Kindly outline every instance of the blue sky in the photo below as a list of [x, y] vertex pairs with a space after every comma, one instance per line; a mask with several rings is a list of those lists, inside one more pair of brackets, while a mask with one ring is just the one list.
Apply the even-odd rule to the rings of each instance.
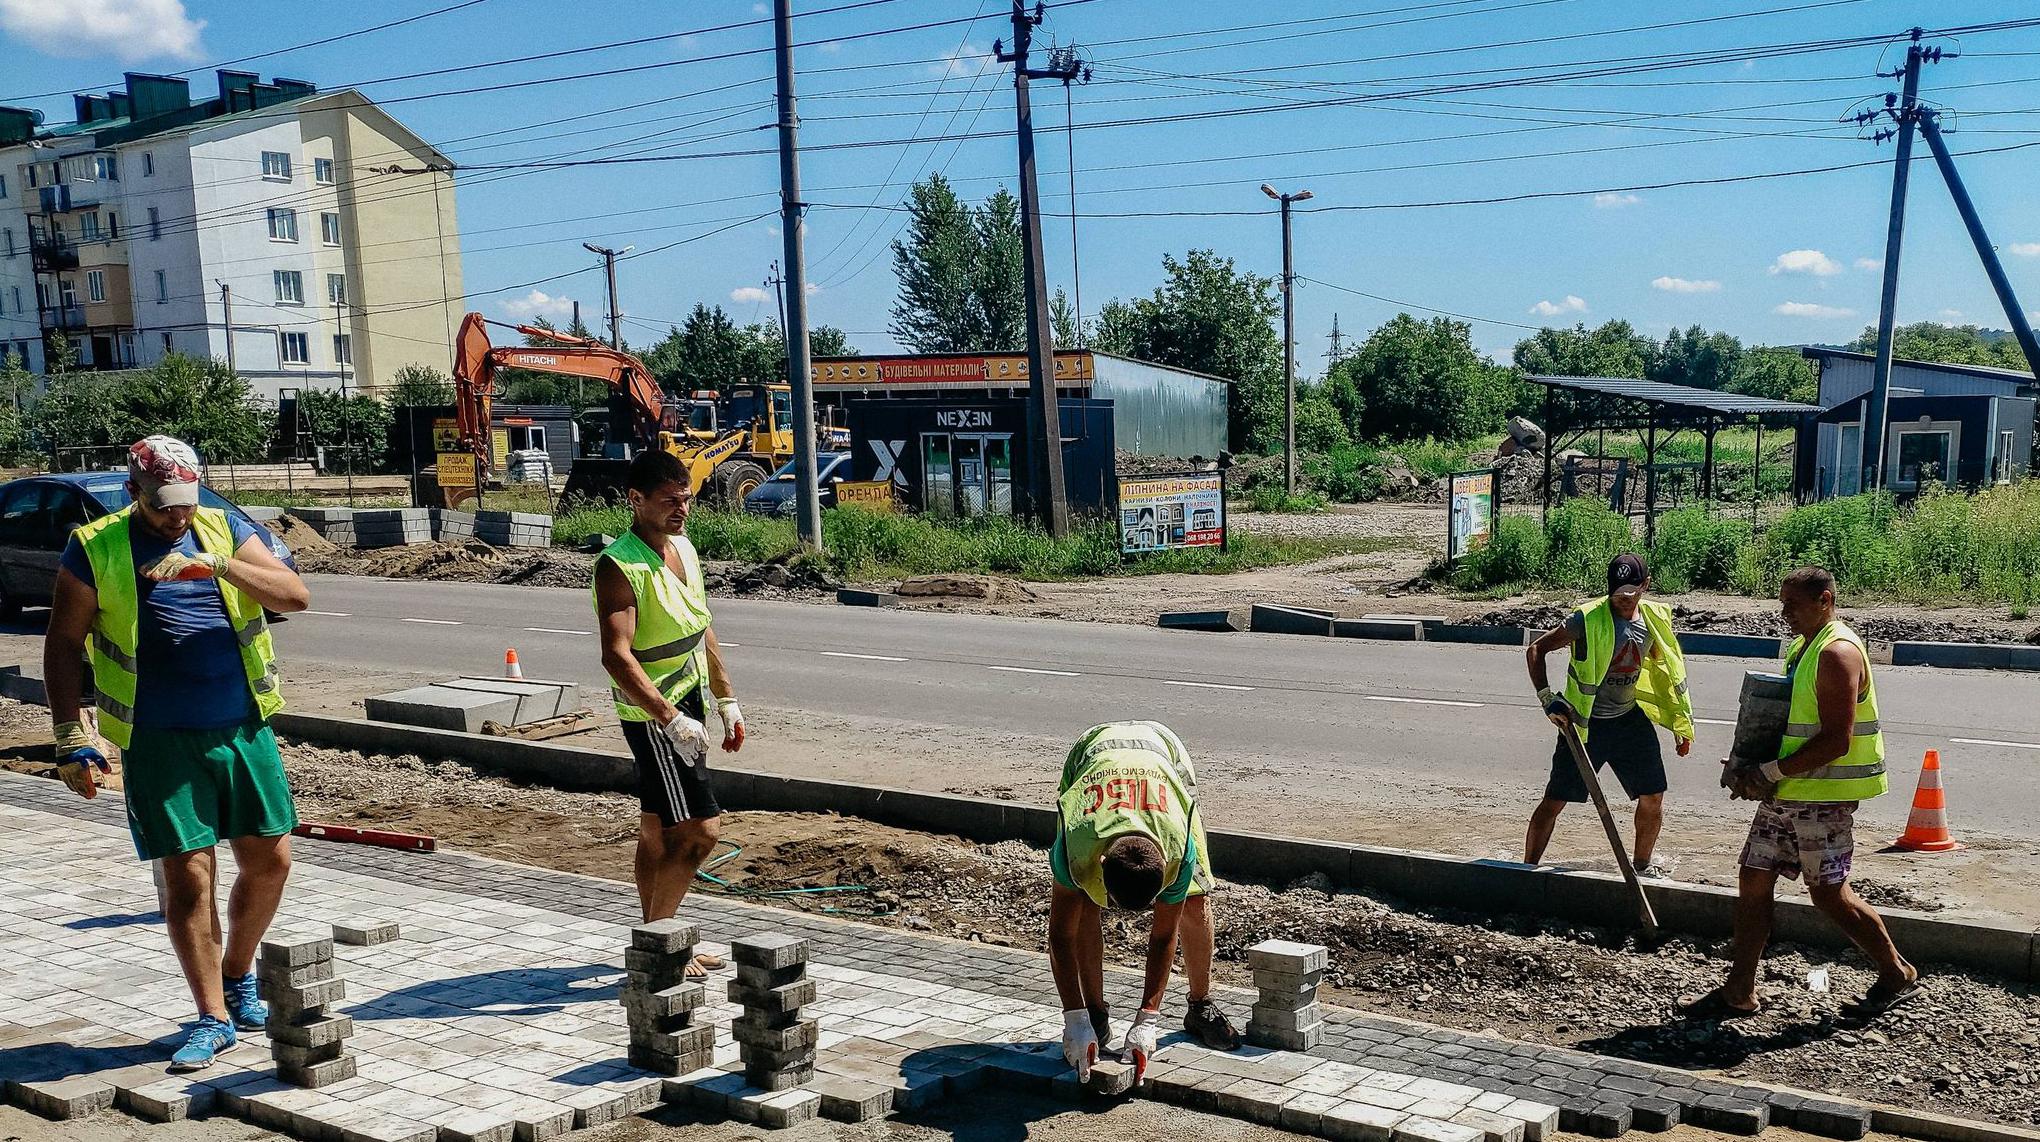
[[[1675, 5], [1609, 0], [1326, 0], [1256, 5], [1189, 0], [1089, 0], [1050, 8], [1043, 39], [1082, 45], [1096, 78], [1073, 91], [1083, 308], [1152, 290], [1164, 255], [1207, 246], [1262, 274], [1279, 271], [1278, 224], [1259, 183], [1314, 192], [1297, 221], [1299, 362], [1316, 372], [1334, 313], [1349, 337], [1364, 334], [1400, 308], [1333, 287], [1475, 317], [1475, 344], [1501, 355], [1532, 326], [1626, 318], [1652, 333], [1695, 323], [1772, 344], [1847, 340], [1875, 318], [1891, 168], [1652, 190], [1611, 189], [1889, 159], [1836, 120], [1892, 87], [1873, 73], [1903, 56], [1876, 43], [1778, 56], [1762, 48], [2001, 20], [2014, 12], [1999, 0], [1693, 0]], [[698, 302], [721, 303], [743, 322], [774, 311], [762, 284], [779, 251], [776, 160], [769, 152], [571, 169], [486, 169], [540, 160], [765, 151], [774, 144], [769, 25], [680, 34], [760, 19], [753, 2], [483, 0], [403, 26], [236, 65], [363, 91], [466, 167], [458, 195], [470, 305], [494, 317], [560, 313], [575, 298], [592, 326], [602, 307], [602, 277], [581, 241], [639, 248], [618, 270], [628, 339], [646, 344]], [[812, 321], [843, 326], [864, 351], [884, 351], [895, 284], [886, 245], [904, 222], [895, 208], [914, 177], [941, 169], [971, 198], [1013, 184], [1012, 93], [1006, 71], [985, 57], [1008, 29], [1003, 0], [890, 0], [796, 20], [800, 85], [807, 188]], [[181, 72], [445, 8], [457, 0], [290, 5], [181, 0], [0, 0], [1, 100], [70, 118], [70, 99], [21, 96], [117, 86], [123, 70]], [[1957, 153], [2040, 141], [2040, 27], [1941, 41], [1963, 55], [1927, 69], [1922, 94], [1950, 111]], [[1915, 167], [1899, 317], [2005, 324], [1931, 163]], [[2040, 219], [2029, 190], [2040, 167], [2039, 147], [1961, 159], [1972, 192], [2029, 310], [2040, 310]], [[1050, 284], [1073, 285], [1063, 90], [1036, 86]], [[665, 37], [649, 44], [465, 71], [452, 69], [640, 37]], [[1575, 190], [1607, 191], [1494, 204], [1402, 206]], [[1716, 61], [1677, 69], [1620, 71], [1697, 51]], [[636, 72], [514, 88], [520, 82], [624, 67]], [[795, 11], [841, 6], [846, 0], [803, 0]], [[983, 131], [991, 138], [896, 144]], [[1522, 85], [1530, 67], [1563, 81]]]

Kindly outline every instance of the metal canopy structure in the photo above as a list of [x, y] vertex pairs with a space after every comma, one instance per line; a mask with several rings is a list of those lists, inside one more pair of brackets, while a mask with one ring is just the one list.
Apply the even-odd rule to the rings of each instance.
[[1715, 489], [1714, 436], [1725, 427], [1755, 427], [1757, 431], [1757, 465], [1751, 476], [1754, 491], [1761, 471], [1763, 429], [1767, 426], [1799, 426], [1823, 411], [1819, 406], [1653, 381], [1624, 378], [1531, 375], [1528, 379], [1544, 387], [1542, 426], [1545, 432], [1543, 509], [1548, 514], [1553, 498], [1554, 456], [1591, 433], [1642, 431], [1645, 438], [1645, 546], [1653, 544], [1658, 490], [1658, 452], [1684, 430], [1700, 433], [1706, 443], [1699, 480], [1702, 499], [1712, 499]]

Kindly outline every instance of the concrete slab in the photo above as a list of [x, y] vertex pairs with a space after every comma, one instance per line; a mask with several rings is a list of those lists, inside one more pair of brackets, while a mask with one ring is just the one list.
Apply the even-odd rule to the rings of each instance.
[[1420, 641], [1423, 635], [1423, 623], [1416, 619], [1396, 619], [1368, 617], [1357, 619], [1334, 619], [1331, 633], [1336, 637], [1370, 639], [1392, 641]]
[[1332, 634], [1333, 616], [1330, 612], [1253, 603], [1249, 618], [1249, 629], [1254, 632], [1328, 636]]
[[435, 684], [442, 688], [460, 691], [513, 697], [518, 701], [514, 720], [504, 724], [519, 725], [570, 713], [579, 708], [578, 684], [534, 679], [517, 679], [461, 677]]
[[369, 720], [479, 734], [485, 721], [495, 721], [506, 725], [515, 723], [520, 703], [519, 696], [457, 689], [434, 685], [370, 697], [364, 701], [364, 712]]
[[1198, 611], [1164, 612], [1158, 615], [1157, 626], [1162, 629], [1227, 633], [1236, 632], [1240, 629], [1227, 610], [1203, 610]]

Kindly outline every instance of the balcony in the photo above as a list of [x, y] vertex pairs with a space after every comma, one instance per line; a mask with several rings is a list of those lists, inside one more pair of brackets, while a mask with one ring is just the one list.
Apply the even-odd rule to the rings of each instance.
[[56, 272], [77, 269], [80, 264], [79, 249], [68, 239], [60, 236], [53, 239], [39, 234], [31, 229], [30, 247], [33, 272], [40, 273]]
[[81, 306], [74, 305], [42, 309], [42, 324], [45, 329], [69, 331], [81, 331], [89, 327], [85, 309]]

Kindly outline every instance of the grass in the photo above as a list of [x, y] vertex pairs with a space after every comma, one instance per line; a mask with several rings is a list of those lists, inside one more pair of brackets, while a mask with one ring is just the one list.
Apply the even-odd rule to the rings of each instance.
[[[1084, 524], [1059, 541], [1032, 527], [1000, 516], [950, 521], [837, 507], [824, 512], [824, 569], [841, 579], [872, 580], [944, 573], [995, 573], [1036, 581], [1167, 573], [1220, 574], [1295, 563], [1371, 549], [1366, 541], [1290, 538], [1235, 531], [1226, 550], [1175, 550], [1132, 559], [1120, 555], [1118, 531], [1108, 524]], [[703, 558], [762, 562], [793, 556], [799, 549], [793, 521], [700, 507], [689, 516], [688, 532]], [[576, 506], [555, 517], [555, 544], [578, 547], [590, 534], [617, 534], [630, 525], [627, 508]]]

